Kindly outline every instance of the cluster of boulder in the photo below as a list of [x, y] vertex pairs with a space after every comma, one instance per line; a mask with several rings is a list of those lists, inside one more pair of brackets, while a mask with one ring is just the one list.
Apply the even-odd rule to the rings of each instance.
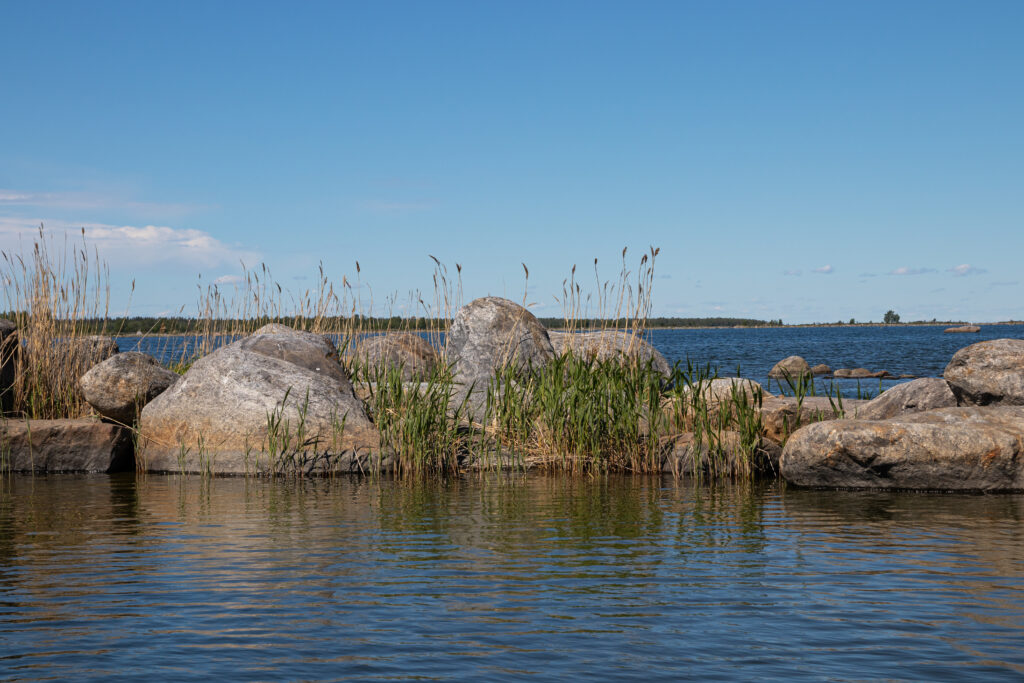
[[873, 378], [888, 379], [909, 379], [913, 376], [904, 374], [895, 375], [885, 370], [874, 371], [864, 368], [838, 368], [834, 370], [826, 364], [819, 364], [812, 367], [803, 357], [795, 355], [786, 358], [775, 364], [769, 372], [769, 377], [778, 380], [788, 380], [792, 381], [813, 376], [831, 376], [837, 379], [869, 379]]
[[[390, 469], [396, 465], [333, 342], [327, 337], [273, 324], [200, 358], [180, 377], [150, 356], [134, 352], [119, 353], [96, 338], [77, 344], [97, 362], [80, 378], [80, 390], [102, 420], [5, 421], [0, 434], [7, 469], [45, 471], [109, 471], [134, 467], [149, 471], [225, 474], [353, 472]], [[1006, 339], [978, 343], [958, 351], [941, 378], [924, 378], [897, 385], [870, 401], [774, 396], [752, 379], [714, 379], [697, 385], [699, 396], [677, 391], [682, 400], [721, 405], [742, 395], [756, 411], [761, 429], [754, 447], [761, 458], [791, 483], [804, 486], [939, 489], [1022, 490], [1024, 482], [1024, 341]], [[444, 342], [454, 381], [451, 410], [470, 426], [483, 417], [488, 393], [519, 381], [525, 373], [565, 353], [645, 364], [670, 378], [673, 370], [664, 357], [640, 337], [620, 330], [589, 333], [549, 332], [528, 310], [506, 299], [487, 297], [472, 301], [457, 312]], [[346, 353], [371, 371], [396, 367], [414, 388], [443, 360], [439, 351], [417, 334], [393, 333], [367, 337]], [[725, 471], [740, 468], [740, 453], [752, 446], [738, 433], [722, 433], [714, 445], [683, 424], [658, 444], [663, 469], [681, 474], [707, 470], [709, 459], [725, 457]], [[777, 365], [772, 376], [793, 377], [816, 373], [802, 358], [791, 357]], [[17, 333], [0, 324], [0, 348]], [[7, 383], [8, 365], [2, 366], [0, 376]]]

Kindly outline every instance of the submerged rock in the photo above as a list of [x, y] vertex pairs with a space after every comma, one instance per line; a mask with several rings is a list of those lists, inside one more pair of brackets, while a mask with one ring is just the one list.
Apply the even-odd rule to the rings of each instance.
[[196, 361], [179, 381], [143, 408], [140, 420], [141, 461], [149, 471], [222, 473], [231, 474], [264, 473], [310, 473], [344, 471], [381, 466], [379, 435], [358, 400], [331, 340], [317, 334], [272, 328], [270, 333], [259, 333], [226, 346]]
[[569, 353], [602, 361], [615, 359], [623, 363], [640, 364], [645, 365], [650, 362], [652, 368], [667, 378], [671, 376], [672, 368], [667, 359], [648, 342], [639, 335], [621, 330], [603, 330], [605, 331], [574, 333], [564, 332], [548, 332], [556, 356]]
[[781, 458], [781, 473], [791, 483], [802, 486], [854, 488], [882, 488], [940, 490], [974, 490], [995, 491], [1024, 489], [1024, 407], [1016, 406], [943, 408], [880, 421], [840, 420], [810, 425], [799, 430], [787, 442]]
[[948, 328], [944, 330], [944, 333], [976, 333], [980, 332], [981, 328], [975, 325], [962, 325], [964, 326], [952, 327]]
[[889, 419], [900, 415], [947, 407], [955, 407], [958, 403], [946, 380], [939, 378], [923, 378], [893, 386], [857, 409], [856, 414], [857, 419], [876, 420]]
[[0, 469], [17, 472], [51, 473], [62, 472], [111, 473], [134, 469], [133, 445], [130, 431], [120, 426], [93, 419], [73, 419], [39, 420], [10, 419], [0, 422], [0, 440], [4, 453], [4, 461]]
[[138, 411], [179, 379], [177, 374], [159, 365], [154, 357], [138, 352], [119, 353], [92, 367], [79, 381], [79, 386], [86, 401], [103, 417], [127, 425], [134, 424]]
[[1006, 405], [1024, 405], [1024, 340], [1012, 339], [1000, 339], [976, 343], [961, 349], [955, 353], [943, 373], [960, 404], [973, 405], [1001, 404]]
[[825, 364], [818, 364], [811, 368], [811, 373], [816, 376], [821, 375], [827, 375], [832, 373], [831, 367]]
[[784, 379], [788, 378], [794, 380], [811, 375], [811, 369], [806, 360], [802, 357], [794, 355], [786, 358], [775, 364], [769, 372], [769, 377], [777, 379]]
[[425, 339], [417, 334], [405, 332], [393, 332], [365, 338], [359, 341], [356, 347], [350, 354], [360, 363], [364, 364], [369, 377], [374, 378], [384, 369], [391, 368], [400, 371], [404, 382], [429, 377], [440, 360], [440, 356], [435, 348]]

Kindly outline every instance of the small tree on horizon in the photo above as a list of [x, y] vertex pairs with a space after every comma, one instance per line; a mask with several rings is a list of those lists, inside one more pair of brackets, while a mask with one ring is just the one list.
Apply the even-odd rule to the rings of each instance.
[[883, 321], [886, 324], [896, 324], [900, 322], [900, 316], [891, 309], [884, 314]]

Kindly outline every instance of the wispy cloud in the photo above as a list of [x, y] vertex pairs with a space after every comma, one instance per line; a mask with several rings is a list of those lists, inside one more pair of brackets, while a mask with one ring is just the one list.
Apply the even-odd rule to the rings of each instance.
[[0, 188], [0, 207], [14, 207], [38, 209], [52, 209], [89, 211], [94, 210], [115, 210], [141, 213], [151, 216], [177, 216], [194, 211], [203, 207], [181, 203], [149, 202], [122, 196], [115, 193], [80, 191], [45, 192]]
[[230, 284], [232, 285], [244, 283], [244, 278], [238, 275], [223, 275], [214, 279], [213, 283], [217, 285], [225, 285]]
[[[261, 260], [259, 253], [239, 245], [223, 242], [205, 231], [149, 225], [144, 226], [116, 225], [97, 223], [72, 224], [60, 221], [46, 221], [44, 234], [54, 237], [80, 239], [83, 234], [87, 245], [97, 250], [101, 257], [109, 261], [137, 266], [141, 264], [170, 263], [207, 267], [243, 262], [253, 264]], [[0, 249], [15, 251], [29, 247], [37, 236], [41, 220], [4, 217], [0, 217]]]
[[973, 266], [969, 264], [960, 264], [960, 265], [950, 268], [946, 271], [951, 273], [956, 277], [960, 277], [981, 274], [988, 272], [985, 269]]
[[895, 269], [889, 272], [889, 275], [906, 276], [920, 275], [937, 272], [934, 268], [913, 268], [904, 266]]
[[825, 265], [814, 269], [813, 270], [814, 273], [823, 274], [831, 274], [835, 271], [832, 265]]

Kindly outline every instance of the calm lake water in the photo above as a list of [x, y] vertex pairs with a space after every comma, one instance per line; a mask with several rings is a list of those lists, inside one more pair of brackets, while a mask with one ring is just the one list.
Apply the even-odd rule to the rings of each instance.
[[155, 679], [496, 680], [637, 679], [815, 679], [1021, 680], [1024, 674], [1024, 497], [802, 491], [775, 484], [713, 485], [646, 477], [559, 478], [534, 475], [476, 477], [445, 482], [350, 479], [295, 481], [129, 476], [12, 476], [0, 481], [0, 676], [28, 679], [112, 680], [147, 676]]
[[[835, 368], [867, 368], [871, 370], [886, 370], [895, 375], [912, 375], [918, 377], [939, 377], [955, 351], [970, 344], [989, 339], [1008, 338], [1024, 339], [1024, 325], [987, 325], [978, 334], [944, 334], [945, 326], [919, 326], [897, 325], [885, 327], [811, 327], [740, 329], [727, 328], [707, 329], [653, 330], [650, 334], [651, 343], [671, 362], [679, 361], [716, 367], [721, 376], [735, 376], [738, 368], [741, 375], [769, 385], [768, 372], [776, 362], [790, 355], [801, 355], [812, 365], [823, 363]], [[164, 360], [181, 358], [189, 341], [180, 337], [123, 337], [118, 340], [122, 350], [133, 350], [137, 348]], [[819, 391], [828, 391], [832, 385], [847, 397], [855, 397], [858, 391], [875, 395], [899, 380], [835, 380], [819, 378], [817, 382]], [[772, 380], [771, 391], [778, 392], [779, 386]]]

